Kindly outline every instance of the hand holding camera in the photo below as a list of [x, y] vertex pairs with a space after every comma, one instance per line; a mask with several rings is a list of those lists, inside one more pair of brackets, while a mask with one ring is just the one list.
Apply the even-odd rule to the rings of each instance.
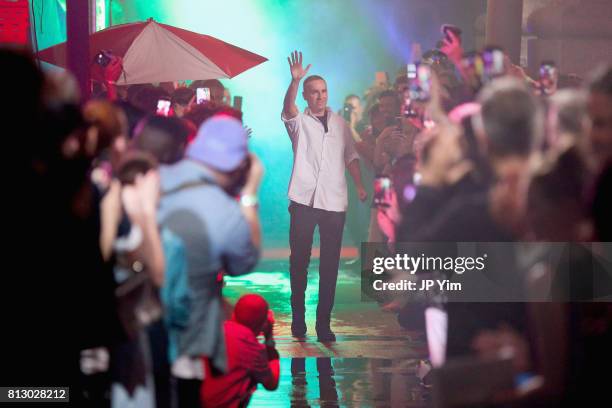
[[385, 176], [380, 176], [375, 179], [374, 192], [374, 202], [378, 210], [377, 213], [377, 221], [381, 230], [387, 237], [390, 243], [395, 242], [395, 228], [401, 221], [401, 217], [398, 202], [398, 198], [390, 178]]
[[144, 175], [137, 175], [133, 185], [125, 185], [122, 187], [121, 194], [123, 206], [126, 212], [131, 219], [137, 222], [144, 222], [145, 219], [155, 219], [158, 204], [160, 196], [160, 184], [159, 173], [155, 170], [150, 170]]
[[258, 190], [264, 173], [264, 169], [263, 165], [260, 160], [257, 156], [251, 153], [249, 156], [249, 160], [250, 162], [245, 184], [241, 191], [240, 195], [257, 195]]
[[265, 337], [266, 341], [272, 339], [273, 335], [273, 330], [275, 322], [274, 314], [272, 310], [268, 310], [268, 314], [267, 319], [262, 328], [262, 333]]
[[350, 124], [352, 122], [353, 112], [353, 106], [349, 103], [344, 103], [342, 111], [342, 115], [345, 121]]
[[441, 31], [445, 38], [442, 41], [440, 49], [453, 63], [457, 64], [460, 62], [463, 55], [462, 41], [461, 38], [462, 30], [458, 27], [453, 25], [445, 24], [441, 26]]
[[135, 183], [137, 189], [140, 195], [143, 204], [142, 208], [144, 213], [149, 216], [155, 216], [160, 198], [161, 186], [159, 171], [151, 169], [146, 174], [137, 176]]
[[120, 76], [123, 71], [123, 62], [121, 57], [115, 56], [113, 55], [109, 64], [105, 67], [104, 72], [104, 78], [106, 82], [110, 82], [114, 83], [118, 80]]
[[101, 50], [94, 59], [94, 63], [101, 68], [102, 72], [103, 80], [108, 83], [114, 83], [118, 80], [120, 76], [123, 71], [122, 58], [113, 54], [111, 51], [105, 50]]
[[164, 99], [159, 99], [157, 105], [156, 115], [167, 117], [170, 116], [171, 102], [170, 100]]
[[426, 102], [431, 98], [432, 72], [431, 68], [429, 65], [421, 63], [407, 65], [407, 74], [409, 82], [408, 92], [409, 98], [412, 102]]
[[558, 85], [558, 76], [559, 78], [558, 70], [553, 61], [546, 61], [541, 64], [539, 71], [539, 78], [538, 87], [541, 94], [545, 96], [551, 95], [555, 93], [557, 89]]
[[211, 98], [210, 95], [210, 89], [206, 87], [200, 87], [196, 89], [196, 104], [203, 104], [209, 102]]

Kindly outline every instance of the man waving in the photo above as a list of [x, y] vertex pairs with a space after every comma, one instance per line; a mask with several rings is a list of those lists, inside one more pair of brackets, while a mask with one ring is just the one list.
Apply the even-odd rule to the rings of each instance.
[[317, 337], [320, 342], [335, 342], [335, 336], [330, 327], [331, 313], [333, 308], [347, 201], [347, 189], [345, 173], [347, 167], [355, 183], [359, 197], [363, 202], [368, 196], [362, 184], [359, 164], [350, 129], [342, 118], [327, 107], [328, 94], [326, 81], [321, 76], [311, 75], [304, 80], [302, 95], [308, 106], [303, 113], [299, 112], [295, 102], [301, 80], [305, 77], [311, 65], [303, 69], [301, 52], [294, 51], [288, 58], [292, 79], [285, 96], [282, 117], [292, 144], [294, 160], [288, 195], [290, 201], [289, 210], [291, 215], [290, 228], [290, 266], [292, 321], [292, 336], [304, 337], [307, 330], [305, 319], [305, 293], [307, 282], [307, 270], [310, 259], [315, 226], [319, 226], [320, 240], [319, 297], [316, 326]]

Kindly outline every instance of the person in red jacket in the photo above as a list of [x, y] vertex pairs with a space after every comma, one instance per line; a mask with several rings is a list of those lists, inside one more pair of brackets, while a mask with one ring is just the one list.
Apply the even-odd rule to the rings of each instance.
[[[273, 314], [264, 298], [255, 294], [248, 294], [241, 297], [236, 304], [232, 318], [224, 323], [224, 330], [228, 362], [228, 372], [224, 374], [213, 373], [206, 359], [204, 363], [206, 370], [201, 392], [202, 407], [243, 407], [247, 406], [253, 393], [256, 389], [258, 384], [262, 384], [267, 390], [274, 390], [278, 387], [280, 371], [279, 357], [273, 338], [273, 331], [274, 319]], [[262, 333], [266, 341], [262, 345], [257, 338]]]

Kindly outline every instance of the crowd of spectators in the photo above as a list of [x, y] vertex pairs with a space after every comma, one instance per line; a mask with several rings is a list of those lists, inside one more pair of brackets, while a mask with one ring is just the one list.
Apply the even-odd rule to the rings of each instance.
[[[343, 111], [364, 164], [365, 179], [374, 180], [369, 222], [364, 216], [347, 220], [354, 242], [382, 242], [390, 254], [399, 253], [406, 243], [443, 242], [505, 242], [544, 243], [557, 242], [590, 243], [593, 252], [567, 258], [572, 272], [565, 297], [549, 303], [525, 302], [462, 302], [448, 303], [368, 292], [385, 310], [397, 313], [399, 323], [409, 330], [426, 330], [431, 360], [425, 364], [439, 368], [458, 359], [498, 357], [510, 350], [520, 387], [504, 402], [538, 406], [575, 405], [605, 395], [605, 386], [595, 372], [609, 368], [610, 353], [605, 344], [612, 334], [612, 309], [608, 303], [577, 302], [594, 299], [597, 291], [609, 300], [610, 272], [598, 270], [597, 255], [610, 256], [608, 242], [611, 225], [609, 213], [602, 209], [610, 201], [609, 176], [612, 165], [612, 66], [600, 66], [588, 77], [565, 84], [553, 62], [544, 62], [539, 77], [531, 78], [520, 66], [514, 65], [499, 47], [488, 47], [477, 52], [464, 52], [460, 34], [446, 29], [438, 48], [421, 54], [413, 46], [412, 65], [399, 71], [394, 83], [377, 74], [374, 85], [360, 96], [347, 95]], [[526, 293], [532, 293], [544, 279], [555, 280], [554, 262], [544, 263], [532, 268], [511, 267], [515, 283]], [[364, 276], [368, 275], [375, 250], [368, 246], [362, 255]], [[363, 207], [354, 196], [349, 203], [349, 214], [364, 214]], [[513, 265], [533, 263], [526, 254], [519, 253], [508, 260]], [[396, 282], [406, 276], [390, 273], [385, 278]], [[548, 267], [545, 279], [541, 274], [543, 264]], [[481, 373], [495, 374], [483, 366]]]
[[[91, 100], [81, 101], [74, 80], [67, 74], [44, 74], [27, 52], [1, 49], [0, 54], [7, 90], [0, 103], [7, 145], [8, 215], [14, 220], [7, 233], [11, 262], [4, 285], [17, 296], [3, 299], [8, 342], [2, 371], [8, 375], [6, 385], [71, 386], [70, 399], [79, 406], [234, 406], [245, 406], [258, 383], [271, 390], [278, 386], [279, 368], [273, 335], [274, 318], [264, 299], [254, 294], [239, 299], [231, 317], [225, 314], [222, 297], [223, 276], [248, 274], [258, 262], [262, 246], [257, 196], [264, 169], [260, 161], [248, 148], [248, 130], [242, 124], [242, 112], [229, 106], [229, 93], [217, 79], [183, 84], [116, 86], [121, 59], [111, 61]], [[473, 54], [463, 51], [460, 35], [450, 29], [438, 49], [412, 55], [417, 68], [425, 67], [431, 75], [416, 89], [417, 78], [403, 68], [392, 83], [382, 74], [364, 96], [347, 95], [343, 112], [362, 162], [364, 184], [374, 187], [376, 179], [387, 177], [393, 186], [380, 197], [371, 189], [372, 206], [361, 207], [354, 191], [349, 196], [349, 229], [356, 242], [384, 242], [392, 253], [395, 243], [408, 241], [485, 242], [610, 242], [610, 177], [612, 166], [612, 66], [601, 67], [580, 84], [562, 90], [556, 77], [532, 78], [492, 47]], [[612, 313], [609, 303], [547, 303], [542, 305], [515, 302], [434, 305], [445, 314], [444, 358], [435, 360], [435, 367], [465, 355], [487, 357], [512, 350], [515, 372], [542, 380], [537, 386], [506, 398], [540, 406], [580, 401], [606, 392], [604, 371], [609, 368]], [[392, 298], [377, 299], [385, 310], [397, 312], [399, 323], [410, 329], [426, 329], [427, 306]], [[197, 103], [197, 89], [209, 89], [206, 103]], [[503, 58], [480, 67], [488, 54]], [[523, 276], [528, 291], [537, 277]], [[159, 101], [168, 101], [169, 110], [161, 111]]]
[[[122, 61], [116, 56], [103, 70], [104, 82], [94, 84], [94, 97], [82, 102], [75, 80], [68, 73], [54, 74], [41, 71], [28, 51], [0, 49], [0, 63], [8, 80], [7, 90], [13, 97], [2, 101], [3, 124], [11, 153], [7, 173], [19, 172], [10, 184], [17, 197], [9, 212], [20, 224], [10, 231], [15, 241], [9, 247], [18, 268], [6, 284], [18, 294], [2, 311], [20, 310], [5, 320], [11, 329], [3, 360], [3, 384], [38, 386], [70, 386], [70, 402], [76, 406], [150, 407], [245, 406], [259, 383], [270, 390], [278, 387], [279, 359], [273, 339], [273, 315], [264, 299], [257, 295], [247, 295], [239, 300], [231, 321], [227, 306], [222, 297], [223, 276], [251, 273], [260, 258], [261, 236], [257, 196], [263, 173], [262, 163], [248, 148], [248, 129], [242, 125], [242, 113], [228, 105], [229, 94], [217, 79], [173, 86], [145, 84], [122, 87], [115, 85]], [[209, 88], [206, 101], [195, 101], [197, 88]]]

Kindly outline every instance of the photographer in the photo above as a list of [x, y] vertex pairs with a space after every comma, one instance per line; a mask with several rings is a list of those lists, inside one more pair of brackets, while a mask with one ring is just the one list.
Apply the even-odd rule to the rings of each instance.
[[215, 371], [228, 372], [224, 338], [221, 325], [223, 312], [221, 298], [223, 280], [221, 271], [233, 276], [245, 274], [251, 271], [259, 260], [261, 237], [257, 204], [257, 193], [263, 173], [262, 165], [256, 157], [248, 152], [246, 132], [239, 120], [225, 116], [216, 116], [206, 121], [200, 128], [196, 137], [188, 148], [184, 159], [173, 165], [162, 167], [160, 171], [163, 195], [160, 208], [160, 222], [181, 239], [185, 247], [188, 269], [189, 303], [190, 307], [188, 323], [179, 335], [178, 357], [172, 366], [172, 374], [177, 382], [179, 407], [200, 406], [199, 395], [204, 372], [201, 362], [204, 356]]
[[91, 74], [93, 79], [102, 87], [103, 91], [97, 96], [103, 96], [105, 92], [108, 99], [112, 101], [119, 99], [118, 90], [116, 83], [120, 78], [123, 71], [123, 60], [121, 57], [114, 55], [109, 51], [101, 50], [96, 56], [91, 67]]
[[377, 102], [369, 109], [367, 113], [369, 125], [368, 125], [360, 132], [359, 139], [360, 141], [355, 144], [356, 149], [364, 163], [365, 167], [372, 173], [374, 170], [374, 155], [376, 144], [376, 139], [384, 129], [386, 124], [385, 121], [384, 116], [380, 110], [380, 106]]
[[194, 100], [195, 96], [195, 90], [188, 88], [178, 88], [172, 92], [171, 98], [172, 108], [176, 117], [182, 118], [186, 114]]
[[363, 117], [363, 108], [359, 96], [352, 94], [345, 97], [343, 108], [338, 114], [342, 115], [345, 120], [348, 124], [355, 142], [359, 142], [361, 140], [360, 133], [364, 130]]
[[400, 113], [401, 102], [398, 95], [393, 89], [388, 89], [381, 92], [378, 96], [378, 103], [379, 103], [381, 112], [384, 114], [386, 120], [389, 122], [396, 118]]
[[208, 80], [198, 80], [194, 81], [189, 85], [189, 89], [195, 92], [197, 88], [208, 88], [210, 92], [210, 101], [216, 104], [220, 105], [224, 105], [225, 97], [225, 88], [221, 82], [217, 79], [210, 79]]
[[412, 153], [413, 149], [414, 140], [418, 130], [407, 118], [396, 118], [396, 125], [387, 120], [387, 126], [380, 134], [376, 140], [376, 147], [374, 153], [374, 167], [377, 174], [388, 174], [391, 165], [399, 158]]
[[[279, 355], [275, 347], [273, 336], [274, 316], [264, 298], [255, 294], [248, 294], [241, 297], [235, 306], [232, 318], [224, 323], [224, 330], [228, 361], [228, 372], [224, 375], [215, 375], [206, 361], [206, 380], [203, 385], [201, 394], [203, 407], [222, 407], [247, 406], [250, 399], [258, 384], [262, 384], [266, 390], [274, 390], [278, 388], [280, 373]], [[257, 338], [260, 334], [264, 336], [265, 341], [262, 345]]]

